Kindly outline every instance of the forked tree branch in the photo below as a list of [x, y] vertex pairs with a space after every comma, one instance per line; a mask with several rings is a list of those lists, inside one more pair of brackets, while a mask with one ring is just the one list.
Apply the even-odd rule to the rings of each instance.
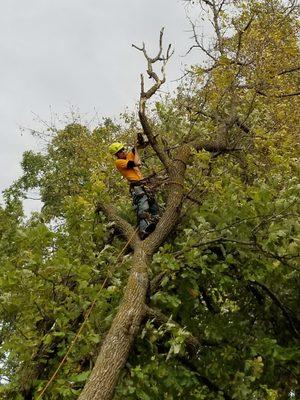
[[[147, 62], [147, 73], [150, 79], [154, 81], [153, 85], [147, 90], [145, 90], [144, 76], [141, 73], [141, 88], [139, 104], [139, 118], [144, 132], [148, 139], [150, 144], [156, 153], [160, 160], [168, 171], [170, 168], [170, 161], [168, 155], [163, 150], [162, 146], [158, 142], [154, 133], [151, 125], [146, 114], [146, 103], [160, 88], [166, 82], [165, 66], [173, 54], [170, 43], [164, 56], [163, 51], [163, 38], [164, 28], [162, 28], [160, 32], [159, 41], [159, 49], [157, 55], [153, 58], [148, 55], [144, 42], [141, 48], [133, 44], [132, 46], [142, 52]], [[153, 66], [157, 62], [161, 62], [161, 77], [154, 71]]]
[[218, 1], [214, 0], [199, 0], [199, 4], [203, 3], [207, 5], [210, 9], [212, 13], [212, 21], [211, 21], [215, 31], [216, 35], [216, 47], [220, 54], [224, 54], [223, 38], [221, 30], [221, 25], [219, 20], [220, 14], [223, 8], [226, 3], [226, 0], [222, 0]]
[[[196, 44], [190, 47], [186, 54], [189, 54], [193, 48], [198, 48], [201, 50], [210, 58], [215, 62], [215, 66], [217, 64], [217, 58], [214, 56], [212, 54], [209, 49], [206, 49], [202, 39], [201, 44], [198, 35], [196, 31], [196, 26], [189, 18], [189, 21], [192, 27], [193, 35], [192, 40], [193, 38]], [[214, 66], [210, 68], [214, 69]]]

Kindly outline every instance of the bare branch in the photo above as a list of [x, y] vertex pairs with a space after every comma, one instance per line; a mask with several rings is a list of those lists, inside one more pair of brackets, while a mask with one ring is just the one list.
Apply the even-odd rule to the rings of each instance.
[[222, 0], [218, 8], [218, 12], [219, 14], [222, 10], [222, 9], [226, 2], [226, 0]]
[[290, 97], [299, 96], [300, 94], [300, 90], [299, 92], [289, 93], [284, 93], [274, 96], [278, 98]]
[[132, 47], [133, 47], [140, 51], [144, 52], [144, 44], [143, 42], [143, 47], [138, 47], [137, 45], [133, 44], [132, 43]]
[[238, 88], [240, 89], [253, 90], [258, 94], [264, 97], [280, 98], [289, 97], [299, 96], [300, 95], [300, 91], [289, 93], [271, 94], [268, 93], [262, 90], [258, 87], [255, 85], [239, 85]]
[[[249, 108], [249, 110], [245, 118], [242, 120], [237, 116], [232, 118], [231, 124], [236, 124], [244, 133], [249, 134], [251, 133], [251, 131], [249, 127], [245, 124], [245, 122], [248, 118], [252, 110], [254, 99], [252, 99], [251, 104]], [[202, 110], [200, 110], [196, 112], [208, 118], [210, 118], [213, 120], [217, 119], [215, 117], [215, 116], [208, 114]], [[232, 148], [231, 151], [236, 150], [234, 151], [241, 150], [241, 148], [240, 148]], [[230, 127], [230, 124], [227, 126]]]
[[[223, 46], [223, 39], [219, 22], [219, 15], [221, 11], [222, 7], [219, 8], [217, 6], [215, 0], [209, 3], [211, 3], [211, 7], [213, 14], [213, 25], [216, 33], [217, 39], [217, 46], [220, 53], [223, 54], [224, 51]], [[224, 2], [222, 2], [222, 6], [223, 6]]]
[[145, 93], [144, 89], [145, 91], [144, 86], [144, 78], [143, 74], [140, 75], [141, 81], [141, 94], [144, 94]]
[[285, 8], [284, 13], [285, 14], [284, 19], [285, 19], [292, 13], [296, 10], [299, 10], [300, 8], [300, 6], [298, 0], [288, 0], [289, 5]]
[[267, 97], [280, 98], [291, 97], [298, 96], [300, 95], [300, 91], [298, 92], [287, 93], [283, 93], [276, 95], [271, 95], [259, 89], [255, 89], [257, 94], [262, 95], [260, 96]]
[[211, 7], [213, 7], [213, 3], [211, 1], [207, 0], [202, 0], [202, 2]]
[[192, 143], [193, 148], [194, 147], [196, 151], [205, 150], [209, 152], [214, 153], [224, 154], [232, 152], [240, 151], [243, 149], [234, 147], [230, 147], [220, 142], [200, 142], [197, 140], [193, 142]]
[[300, 66], [296, 66], [298, 67], [295, 67], [288, 69], [282, 71], [278, 73], [278, 76], [294, 72], [300, 70]]
[[242, 39], [244, 34], [250, 27], [254, 18], [254, 13], [250, 18], [248, 22], [244, 28], [238, 32], [238, 44], [236, 54], [236, 60], [238, 60], [242, 46]]
[[194, 40], [196, 44], [190, 47], [191, 48], [187, 51], [186, 55], [190, 53], [191, 52], [193, 48], [197, 48], [201, 49], [204, 53], [216, 63], [217, 62], [217, 58], [213, 56], [209, 50], [205, 48], [204, 44], [203, 43], [203, 38], [201, 43], [200, 44], [198, 33], [197, 35], [196, 29], [196, 25], [189, 19], [189, 21], [192, 27], [193, 34], [192, 39], [194, 39]]
[[289, 324], [291, 329], [297, 337], [300, 337], [300, 335], [287, 309], [284, 305], [279, 299], [276, 294], [271, 291], [267, 286], [262, 283], [255, 281], [251, 281], [251, 283], [253, 283], [258, 286], [262, 288], [272, 300], [280, 309], [287, 320]]
[[[141, 48], [133, 44], [132, 46], [138, 50], [142, 52], [147, 62], [147, 73], [149, 77], [154, 81], [153, 85], [146, 91], [145, 90], [144, 79], [142, 74], [141, 77], [141, 89], [139, 105], [139, 116], [142, 127], [144, 132], [148, 139], [150, 144], [165, 167], [168, 170], [170, 166], [170, 161], [168, 155], [164, 153], [163, 149], [159, 144], [154, 134], [150, 123], [146, 115], [146, 103], [160, 88], [164, 84], [166, 80], [165, 71], [165, 67], [167, 63], [173, 54], [170, 43], [168, 47], [165, 55], [163, 55], [163, 38], [164, 28], [162, 28], [160, 32], [159, 39], [159, 49], [157, 55], [152, 58], [148, 55], [144, 42]], [[157, 62], [162, 62], [161, 71], [161, 77], [154, 71], [153, 66]]]

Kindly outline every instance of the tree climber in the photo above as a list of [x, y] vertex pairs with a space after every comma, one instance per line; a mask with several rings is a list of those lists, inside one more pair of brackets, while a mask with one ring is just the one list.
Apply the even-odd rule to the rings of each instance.
[[117, 157], [115, 163], [116, 167], [125, 178], [129, 181], [130, 187], [130, 193], [132, 197], [134, 209], [136, 210], [140, 237], [143, 241], [151, 232], [153, 232], [159, 219], [158, 208], [153, 192], [149, 187], [149, 178], [143, 178], [142, 174], [140, 170], [141, 162], [136, 145], [131, 152], [126, 152], [123, 143], [115, 142], [110, 145], [109, 150], [111, 154]]

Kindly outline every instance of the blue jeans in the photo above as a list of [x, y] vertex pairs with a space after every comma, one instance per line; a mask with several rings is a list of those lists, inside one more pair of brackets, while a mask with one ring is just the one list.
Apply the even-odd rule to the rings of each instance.
[[137, 185], [130, 188], [130, 192], [133, 200], [133, 206], [137, 214], [138, 225], [140, 232], [145, 232], [148, 226], [151, 222], [152, 217], [155, 221], [158, 217], [159, 210], [157, 204], [153, 195], [146, 189], [141, 185]]

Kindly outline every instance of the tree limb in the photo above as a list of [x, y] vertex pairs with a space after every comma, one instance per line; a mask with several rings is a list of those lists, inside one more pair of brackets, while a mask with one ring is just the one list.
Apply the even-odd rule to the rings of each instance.
[[300, 66], [296, 66], [298, 67], [295, 67], [288, 69], [282, 71], [277, 74], [278, 76], [294, 72], [300, 70]]
[[[209, 50], [205, 48], [203, 41], [202, 39], [202, 43], [200, 43], [197, 32], [196, 31], [196, 26], [189, 18], [189, 21], [192, 27], [193, 34], [192, 39], [194, 39], [194, 40], [196, 44], [190, 47], [191, 48], [187, 51], [186, 55], [190, 53], [193, 48], [197, 48], [201, 49], [204, 53], [216, 63], [217, 63], [217, 58], [213, 56]], [[211, 70], [215, 67], [212, 67], [208, 69]]]
[[115, 208], [111, 205], [106, 204], [103, 202], [98, 202], [95, 211], [96, 213], [103, 212], [109, 220], [115, 222], [118, 227], [121, 231], [127, 240], [130, 240], [130, 246], [133, 248], [140, 240], [137, 234], [134, 229], [128, 222], [118, 215], [118, 214]]
[[204, 384], [210, 390], [216, 393], [220, 393], [221, 392], [225, 400], [233, 400], [233, 398], [225, 391], [215, 383], [211, 381], [208, 377], [203, 375], [199, 370], [199, 368], [196, 364], [194, 360], [191, 360], [186, 357], [182, 356], [178, 356], [178, 357], [182, 363], [184, 365], [189, 369], [194, 372], [196, 376], [200, 383]]
[[276, 294], [271, 291], [266, 285], [257, 281], [252, 281], [250, 282], [258, 286], [263, 289], [263, 290], [280, 309], [287, 320], [289, 324], [291, 329], [297, 337], [300, 337], [299, 331], [297, 329], [289, 313], [284, 305], [279, 299]]
[[[144, 78], [141, 74], [141, 88], [139, 106], [139, 118], [144, 132], [148, 139], [150, 144], [156, 153], [158, 157], [168, 171], [170, 167], [170, 161], [168, 155], [164, 152], [162, 148], [159, 144], [154, 134], [150, 123], [146, 114], [146, 104], [149, 99], [155, 94], [166, 81], [165, 68], [167, 63], [173, 54], [170, 43], [164, 56], [162, 53], [163, 49], [162, 43], [164, 28], [162, 28], [160, 32], [159, 41], [159, 48], [158, 53], [155, 57], [151, 58], [148, 54], [144, 43], [139, 47], [133, 44], [132, 46], [138, 50], [142, 52], [147, 62], [147, 71], [149, 78], [153, 79], [154, 81], [153, 85], [146, 91], [145, 90]], [[162, 76], [160, 78], [158, 75], [153, 69], [153, 65], [157, 62], [161, 62], [161, 72]]]

